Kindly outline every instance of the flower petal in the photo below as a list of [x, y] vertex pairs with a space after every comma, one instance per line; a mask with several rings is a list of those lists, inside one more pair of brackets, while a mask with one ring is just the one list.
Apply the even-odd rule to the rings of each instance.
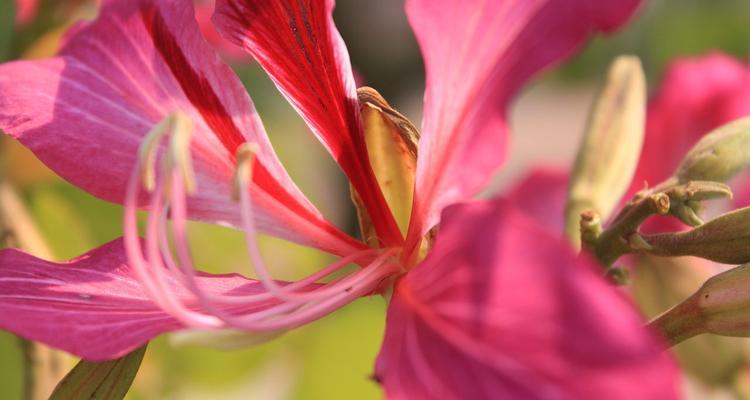
[[511, 204], [537, 222], [538, 226], [545, 228], [552, 236], [563, 237], [564, 231], [564, 213], [568, 191], [569, 174], [562, 170], [542, 167], [538, 167], [531, 170], [526, 176], [521, 179], [507, 192], [506, 196]]
[[[42, 260], [14, 249], [0, 251], [0, 328], [32, 340], [39, 341], [89, 360], [108, 360], [124, 355], [160, 334], [185, 328], [182, 324], [163, 311], [150, 300], [127, 262], [123, 241], [118, 239], [67, 263], [56, 263]], [[263, 292], [263, 285], [237, 275], [212, 275], [203, 274], [196, 277], [198, 283], [207, 293], [241, 295]], [[187, 291], [174, 280], [170, 284], [181, 299], [190, 299]]]
[[384, 343], [376, 365], [376, 374], [391, 399], [439, 398], [444, 399], [675, 399], [678, 387], [676, 369], [673, 362], [662, 350], [661, 342], [643, 328], [643, 321], [630, 303], [607, 282], [589, 261], [577, 258], [563, 241], [552, 236], [502, 200], [453, 206], [444, 212], [440, 233], [432, 253], [398, 283], [389, 308]]
[[625, 22], [639, 4], [639, 0], [622, 0], [602, 2], [583, 0], [520, 0], [458, 1], [409, 0], [406, 7], [409, 19], [421, 47], [427, 74], [424, 112], [417, 170], [417, 180], [411, 230], [408, 241], [418, 239], [437, 222], [441, 209], [451, 203], [469, 198], [483, 186], [504, 160], [507, 131], [506, 112], [509, 101], [523, 84], [542, 68], [571, 54], [593, 33], [613, 30]]
[[215, 6], [215, 0], [197, 0], [195, 6], [195, 13], [197, 22], [202, 33], [206, 40], [216, 48], [225, 59], [237, 63], [250, 61], [250, 56], [241, 48], [230, 42], [221, 36], [216, 30], [211, 19]]
[[214, 21], [218, 30], [230, 40], [248, 51], [266, 71], [292, 105], [300, 114], [341, 167], [362, 199], [381, 239], [393, 245], [401, 241], [401, 235], [393, 219], [370, 166], [360, 119], [356, 88], [347, 50], [333, 22], [332, 15], [335, 1], [331, 0], [261, 0], [257, 1], [217, 0]]
[[152, 0], [105, 1], [98, 20], [72, 32], [60, 56], [49, 60], [13, 62], [0, 66], [0, 128], [26, 145], [49, 167], [74, 184], [108, 201], [122, 202], [129, 174], [137, 162], [138, 148], [147, 132], [170, 113], [181, 112], [188, 115], [194, 123], [192, 149], [199, 190], [189, 203], [191, 218], [237, 225], [239, 221], [238, 209], [229, 198], [236, 146], [249, 140], [260, 146], [254, 184], [260, 217], [259, 227], [268, 233], [338, 253], [344, 253], [357, 246], [356, 242], [327, 222], [294, 185], [275, 155], [252, 103], [240, 81], [203, 40], [194, 19], [192, 2], [185, 0], [156, 1]]

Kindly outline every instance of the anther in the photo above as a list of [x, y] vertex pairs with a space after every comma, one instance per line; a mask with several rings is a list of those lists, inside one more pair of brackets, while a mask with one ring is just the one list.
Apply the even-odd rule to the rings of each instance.
[[255, 143], [244, 143], [238, 147], [236, 154], [236, 167], [233, 178], [232, 197], [233, 200], [238, 202], [240, 199], [240, 193], [252, 179], [253, 167], [254, 162], [259, 151], [259, 146]]
[[159, 144], [164, 135], [168, 133], [173, 125], [174, 114], [170, 114], [164, 119], [152, 128], [145, 137], [139, 148], [139, 159], [138, 161], [141, 166], [141, 178], [144, 188], [151, 193], [155, 188], [156, 162], [156, 157]]
[[179, 169], [185, 183], [185, 189], [187, 193], [191, 194], [195, 192], [196, 188], [196, 181], [191, 159], [190, 154], [190, 144], [192, 129], [192, 122], [189, 117], [181, 113], [174, 113], [172, 116], [172, 124], [171, 129], [172, 133], [169, 148], [167, 163], [169, 169]]

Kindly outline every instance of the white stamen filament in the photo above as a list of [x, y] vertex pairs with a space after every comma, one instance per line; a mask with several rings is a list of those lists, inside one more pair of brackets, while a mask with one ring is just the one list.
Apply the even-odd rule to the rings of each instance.
[[[129, 180], [125, 202], [124, 235], [128, 258], [147, 295], [161, 308], [187, 326], [208, 329], [230, 327], [256, 331], [285, 330], [313, 321], [362, 296], [373, 292], [383, 280], [396, 273], [398, 268], [390, 260], [398, 249], [368, 249], [353, 253], [302, 279], [288, 284], [280, 284], [272, 278], [258, 248], [253, 204], [251, 198], [252, 167], [258, 147], [253, 144], [245, 144], [238, 150], [233, 195], [239, 202], [247, 249], [255, 271], [265, 291], [251, 294], [209, 293], [202, 288], [197, 278], [187, 237], [187, 195], [197, 190], [190, 155], [190, 123], [186, 116], [172, 115], [155, 127], [142, 143], [139, 161]], [[151, 193], [146, 226], [145, 256], [138, 234], [137, 209], [141, 184]], [[325, 284], [317, 282], [353, 263], [364, 259], [372, 260], [361, 269]], [[160, 164], [161, 170], [157, 177], [156, 160], [160, 141], [166, 134], [170, 139], [166, 161]], [[168, 219], [171, 213], [171, 231]]]

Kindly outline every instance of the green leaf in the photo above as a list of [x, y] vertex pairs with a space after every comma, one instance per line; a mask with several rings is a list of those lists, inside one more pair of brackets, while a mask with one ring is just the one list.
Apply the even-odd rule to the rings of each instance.
[[81, 360], [71, 372], [60, 382], [51, 396], [50, 400], [74, 400], [82, 399], [115, 400], [123, 399], [130, 387], [137, 373], [146, 350], [146, 345], [118, 359], [104, 362], [92, 362]]

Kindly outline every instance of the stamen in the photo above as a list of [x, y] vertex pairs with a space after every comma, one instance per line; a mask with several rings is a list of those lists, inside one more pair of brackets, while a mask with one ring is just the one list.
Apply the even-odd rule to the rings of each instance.
[[[320, 300], [344, 291], [349, 291], [350, 287], [346, 287], [353, 281], [358, 283], [365, 282], [370, 277], [369, 270], [353, 274], [340, 282], [331, 283], [325, 288], [303, 293], [291, 293], [273, 280], [265, 264], [256, 240], [258, 234], [254, 220], [253, 205], [250, 199], [250, 189], [249, 184], [252, 178], [252, 164], [257, 146], [241, 147], [238, 151], [234, 185], [240, 201], [240, 207], [247, 248], [256, 273], [259, 279], [267, 290], [279, 299], [289, 301], [311, 301]], [[395, 253], [395, 249], [385, 251], [377, 260], [374, 265], [384, 262], [387, 257]]]
[[[156, 236], [155, 221], [151, 216], [158, 216], [163, 197], [164, 178], [161, 178], [158, 187], [156, 183], [156, 156], [162, 136], [173, 131], [175, 120], [180, 118], [175, 115], [171, 115], [155, 126], [149, 133], [139, 149], [139, 161], [133, 171], [129, 180], [124, 203], [125, 208], [124, 217], [124, 238], [127, 255], [137, 277], [142, 284], [146, 294], [150, 297], [164, 310], [187, 325], [204, 328], [214, 328], [221, 325], [221, 321], [214, 317], [188, 310], [174, 292], [174, 288], [170, 287], [166, 282], [163, 274], [166, 272], [160, 258], [161, 254], [155, 244], [157, 240]], [[137, 217], [139, 190], [141, 182], [148, 191], [154, 191], [150, 205], [152, 211], [148, 225], [148, 260], [144, 255], [139, 236]]]
[[[231, 326], [254, 331], [281, 331], [315, 320], [364, 295], [373, 292], [384, 279], [397, 273], [398, 267], [390, 261], [398, 249], [368, 249], [353, 253], [322, 269], [296, 282], [284, 285], [280, 284], [272, 278], [263, 260], [257, 242], [257, 231], [251, 198], [253, 167], [258, 150], [257, 144], [249, 143], [241, 145], [237, 154], [237, 164], [233, 184], [233, 197], [239, 200], [247, 247], [256, 273], [266, 292], [245, 295], [208, 293], [200, 287], [187, 238], [187, 195], [195, 191], [196, 185], [190, 153], [190, 120], [179, 114], [173, 114], [153, 128], [141, 146], [139, 162], [129, 179], [125, 202], [125, 242], [129, 260], [149, 297], [165, 311], [188, 326], [209, 329]], [[140, 182], [151, 192], [146, 229], [145, 253], [138, 235], [137, 211]], [[364, 260], [368, 263], [359, 270], [325, 284], [318, 282], [354, 262], [359, 263]], [[166, 158], [157, 174], [156, 163], [161, 139], [168, 133], [171, 137]], [[183, 287], [194, 296], [186, 298], [180, 294]], [[171, 216], [171, 230], [167, 219]]]
[[156, 125], [148, 132], [139, 148], [138, 164], [141, 172], [141, 180], [146, 190], [149, 192], [153, 191], [155, 186], [156, 158], [158, 148], [163, 136], [169, 133], [174, 124], [175, 114], [170, 114]]
[[192, 159], [190, 155], [190, 144], [192, 129], [192, 122], [186, 115], [179, 113], [175, 113], [174, 117], [172, 133], [167, 161], [167, 169], [171, 170], [175, 168], [179, 169], [181, 173], [187, 193], [191, 194], [195, 192], [197, 186], [194, 171], [192, 165]]

